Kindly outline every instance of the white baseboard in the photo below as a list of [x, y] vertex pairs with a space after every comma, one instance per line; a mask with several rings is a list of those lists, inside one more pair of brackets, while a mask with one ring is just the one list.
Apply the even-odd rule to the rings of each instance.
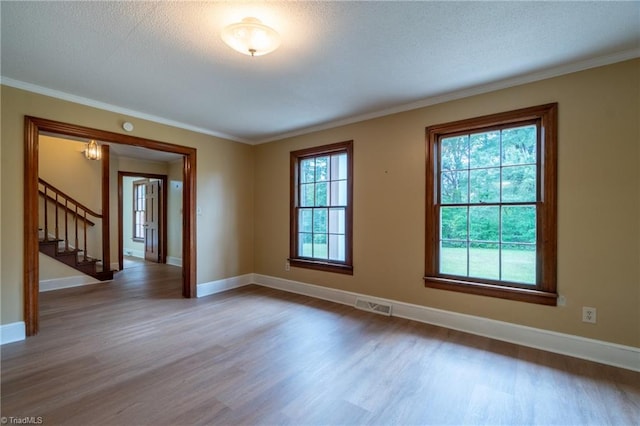
[[167, 264], [175, 266], [182, 267], [182, 258], [173, 257], [171, 256], [167, 256], [166, 261]]
[[95, 284], [102, 282], [90, 276], [86, 275], [79, 275], [75, 276], [39, 281], [39, 292], [44, 292], [61, 289], [81, 286]]
[[145, 252], [142, 250], [125, 248], [124, 250], [123, 248], [123, 253], [125, 256], [129, 256], [144, 259], [145, 257]]
[[499, 340], [570, 356], [640, 372], [640, 348], [622, 345], [505, 322], [386, 299], [377, 298], [366, 295], [258, 274], [254, 274], [254, 283], [264, 286], [353, 306], [357, 297], [364, 297], [373, 301], [384, 302], [392, 305], [391, 315], [483, 336]]
[[25, 340], [26, 336], [25, 322], [19, 321], [21, 322], [17, 322], [1, 325], [0, 326], [0, 345]]
[[218, 280], [205, 283], [197, 284], [196, 294], [198, 298], [236, 288], [248, 285], [254, 283], [254, 274], [246, 274], [244, 275]]

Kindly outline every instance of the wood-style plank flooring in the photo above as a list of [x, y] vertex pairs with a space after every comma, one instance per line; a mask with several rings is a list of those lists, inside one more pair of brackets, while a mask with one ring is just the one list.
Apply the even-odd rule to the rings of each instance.
[[333, 303], [256, 286], [251, 286], [199, 299], [180, 298], [180, 268], [163, 265], [142, 264], [119, 273], [113, 282], [40, 294], [41, 328], [40, 335], [1, 347], [1, 415], [8, 418], [41, 417], [45, 425], [222, 425], [251, 424], [322, 425], [524, 424], [529, 425], [640, 424], [640, 374], [616, 368], [401, 319], [380, 316]]

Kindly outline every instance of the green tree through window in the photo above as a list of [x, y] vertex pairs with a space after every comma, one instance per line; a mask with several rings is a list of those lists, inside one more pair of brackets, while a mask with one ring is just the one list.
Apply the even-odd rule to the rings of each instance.
[[291, 236], [290, 261], [293, 266], [305, 267], [347, 273], [352, 273], [351, 249], [352, 187], [352, 141], [291, 152]]
[[555, 303], [555, 264], [556, 218], [555, 184], [556, 144], [555, 137], [556, 105], [553, 104], [435, 126], [427, 128], [427, 241], [425, 282], [426, 286], [549, 304]]
[[[440, 243], [440, 272], [460, 276], [496, 279], [534, 285], [536, 281], [536, 164], [537, 128], [534, 124], [521, 127], [487, 131], [440, 139], [440, 208], [441, 220]], [[513, 258], [520, 258], [518, 263], [506, 261]]]

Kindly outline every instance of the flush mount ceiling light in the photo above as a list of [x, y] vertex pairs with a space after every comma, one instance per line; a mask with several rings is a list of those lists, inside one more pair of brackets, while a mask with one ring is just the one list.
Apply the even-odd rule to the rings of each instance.
[[280, 36], [275, 30], [263, 24], [256, 18], [249, 17], [243, 19], [241, 22], [232, 24], [224, 28], [222, 32], [222, 38], [225, 43], [235, 50], [244, 54], [252, 56], [259, 56], [267, 54], [278, 48], [280, 44]]

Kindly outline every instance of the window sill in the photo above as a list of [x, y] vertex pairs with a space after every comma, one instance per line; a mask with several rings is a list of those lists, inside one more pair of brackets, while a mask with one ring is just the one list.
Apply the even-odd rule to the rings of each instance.
[[144, 242], [144, 239], [142, 238], [132, 238], [132, 241], [137, 242]]
[[557, 305], [557, 294], [534, 289], [530, 289], [469, 282], [445, 278], [435, 277], [424, 277], [425, 287], [454, 291], [472, 294], [499, 298], [524, 302], [531, 303], [555, 306]]
[[300, 258], [292, 259], [288, 259], [290, 266], [310, 269], [353, 275], [353, 266], [339, 263], [333, 263], [326, 261], [322, 261], [306, 259], [298, 259]]

